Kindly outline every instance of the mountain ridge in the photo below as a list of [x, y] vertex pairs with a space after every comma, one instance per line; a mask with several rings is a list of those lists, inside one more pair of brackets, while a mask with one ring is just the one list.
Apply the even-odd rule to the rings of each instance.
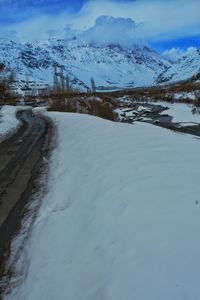
[[79, 90], [84, 91], [90, 89], [91, 78], [94, 78], [95, 84], [97, 90], [111, 90], [155, 85], [161, 83], [185, 79], [196, 76], [199, 72], [200, 60], [200, 52], [198, 49], [193, 53], [192, 57], [184, 57], [176, 62], [172, 62], [161, 54], [150, 48], [145, 45], [136, 45], [131, 48], [124, 48], [119, 45], [114, 45], [100, 46], [93, 44], [79, 44], [77, 40], [72, 38], [69, 42], [63, 39], [53, 39], [37, 43], [26, 43], [24, 44], [10, 40], [0, 39], [0, 61], [14, 70], [17, 77], [17, 81], [22, 85], [28, 81], [41, 86], [52, 86], [54, 83], [54, 77], [55, 67], [62, 67], [62, 76], [69, 79], [70, 85]]

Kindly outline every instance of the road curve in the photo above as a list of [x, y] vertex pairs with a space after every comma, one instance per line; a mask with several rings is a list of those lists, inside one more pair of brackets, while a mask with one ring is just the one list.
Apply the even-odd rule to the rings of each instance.
[[2, 272], [5, 259], [5, 255], [8, 251], [10, 241], [20, 224], [23, 210], [29, 199], [35, 184], [35, 181], [39, 175], [39, 171], [42, 165], [42, 158], [48, 154], [50, 139], [52, 128], [50, 122], [38, 116], [32, 114], [31, 110], [19, 111], [17, 116], [23, 124], [18, 131], [18, 132], [8, 139], [0, 143], [0, 272]]

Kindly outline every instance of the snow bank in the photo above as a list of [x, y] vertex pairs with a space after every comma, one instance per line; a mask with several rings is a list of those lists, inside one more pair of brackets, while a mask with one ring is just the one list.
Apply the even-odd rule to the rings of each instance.
[[191, 100], [195, 100], [193, 101], [197, 100], [197, 97], [198, 91], [194, 91], [192, 92], [183, 92], [175, 93], [174, 95], [174, 99], [181, 100], [187, 99]]
[[11, 134], [11, 132], [15, 131], [20, 125], [20, 123], [18, 119], [16, 117], [16, 113], [19, 109], [19, 107], [6, 105], [2, 107], [2, 108], [0, 111], [0, 141], [1, 141], [6, 138], [7, 135]]
[[[4, 299], [33, 300], [39, 299], [46, 300], [133, 300], [165, 300], [200, 299], [200, 291], [199, 278], [200, 262], [199, 258], [200, 248], [199, 230], [200, 226], [200, 203], [199, 169], [196, 164], [199, 160], [200, 141], [190, 136], [177, 134], [161, 128], [141, 123], [130, 126], [126, 124], [114, 123], [91, 116], [53, 112], [47, 113], [57, 125], [58, 133], [58, 145], [52, 156], [49, 189], [34, 225], [31, 237], [17, 264], [18, 271], [25, 276], [19, 287], [12, 288], [12, 293]], [[26, 266], [27, 270], [20, 270], [20, 266]]]
[[[169, 107], [169, 109], [164, 111], [162, 114], [166, 114], [166, 113], [173, 117], [173, 122], [195, 122], [200, 123], [200, 115], [196, 113], [197, 114], [193, 114], [192, 111], [192, 107], [188, 105], [184, 104], [178, 104], [176, 103], [172, 104], [168, 103], [166, 104], [165, 102], [165, 106]], [[163, 106], [163, 103], [162, 104]]]
[[200, 123], [200, 114], [196, 113], [193, 113], [192, 111], [195, 107], [196, 106], [186, 104], [184, 103], [172, 103], [161, 101], [157, 101], [155, 102], [151, 102], [151, 103], [156, 105], [160, 105], [164, 107], [168, 107], [169, 108], [165, 110], [160, 114], [163, 115], [167, 114], [173, 117], [173, 122], [182, 123], [186, 122], [195, 123]]

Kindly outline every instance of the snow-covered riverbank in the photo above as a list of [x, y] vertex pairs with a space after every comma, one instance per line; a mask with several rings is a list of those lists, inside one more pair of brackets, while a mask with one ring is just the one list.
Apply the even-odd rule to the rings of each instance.
[[199, 164], [200, 141], [191, 136], [179, 134], [147, 124], [140, 123], [132, 126], [126, 124], [114, 123], [91, 116], [83, 115], [51, 112], [46, 114], [56, 122], [58, 133], [57, 146], [52, 156], [49, 189], [33, 228], [32, 234], [19, 260], [16, 264], [17, 276], [24, 274], [20, 285], [12, 289], [12, 293], [4, 298], [11, 300], [55, 300], [123, 300], [180, 300], [185, 299], [192, 300], [200, 298], [199, 272], [200, 266], [199, 256], [200, 250], [199, 230], [200, 224], [200, 205]]
[[6, 105], [2, 107], [2, 108], [0, 111], [0, 141], [2, 141], [3, 140], [20, 126], [20, 122], [19, 121], [16, 117], [16, 114], [19, 109], [19, 107]]

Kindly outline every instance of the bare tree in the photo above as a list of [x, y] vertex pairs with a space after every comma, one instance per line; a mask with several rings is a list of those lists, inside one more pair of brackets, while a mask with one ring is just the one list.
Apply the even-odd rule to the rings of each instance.
[[14, 81], [15, 83], [15, 74], [13, 70], [9, 68], [8, 68], [2, 63], [0, 63], [0, 97], [3, 101], [4, 102], [8, 101], [13, 102], [15, 102], [16, 98], [14, 94], [14, 88], [12, 85]]
[[5, 66], [3, 63], [0, 63], [0, 98], [3, 98], [5, 93], [5, 82], [4, 78], [3, 73]]
[[93, 77], [91, 77], [91, 89], [92, 93], [95, 93], [96, 91], [96, 87], [95, 82]]
[[68, 74], [66, 77], [66, 89], [67, 93], [69, 93], [71, 89], [70, 86], [70, 82]]
[[61, 66], [60, 69], [60, 75], [59, 73], [61, 84], [61, 90], [63, 94], [65, 91], [65, 85], [64, 70], [64, 66]]
[[57, 69], [57, 65], [54, 65], [54, 88], [58, 93], [59, 87], [58, 76]]

